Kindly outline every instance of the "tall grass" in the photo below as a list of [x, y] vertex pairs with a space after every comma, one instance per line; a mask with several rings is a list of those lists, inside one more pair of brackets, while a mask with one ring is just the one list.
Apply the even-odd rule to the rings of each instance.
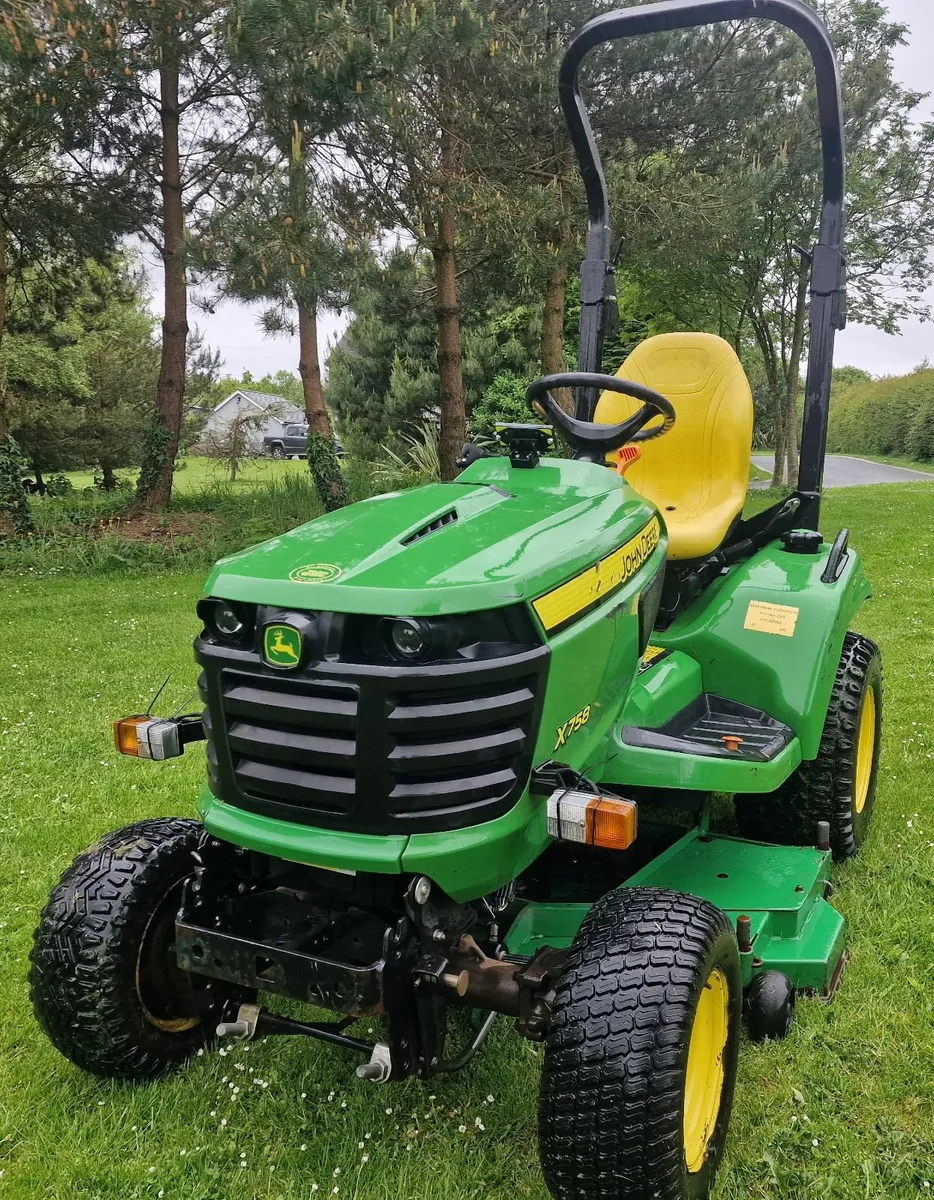
[[39, 533], [21, 540], [0, 541], [0, 573], [19, 575], [83, 575], [207, 568], [219, 558], [303, 524], [321, 514], [322, 506], [310, 477], [302, 475], [285, 475], [263, 482], [250, 491], [240, 491], [226, 482], [212, 482], [199, 492], [178, 494], [167, 513], [127, 522], [128, 497], [111, 495], [67, 497], [39, 501], [33, 504]]

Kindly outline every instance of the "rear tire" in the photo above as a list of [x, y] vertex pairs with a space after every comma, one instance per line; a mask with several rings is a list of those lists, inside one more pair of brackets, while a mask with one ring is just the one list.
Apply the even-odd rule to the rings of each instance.
[[544, 1056], [539, 1107], [539, 1147], [546, 1184], [556, 1200], [695, 1200], [708, 1194], [724, 1148], [734, 1090], [742, 1008], [742, 984], [736, 938], [726, 914], [698, 897], [654, 888], [621, 888], [606, 895], [591, 908], [572, 946], [567, 970], [557, 990]]
[[52, 893], [41, 916], [31, 955], [31, 997], [37, 1020], [56, 1048], [81, 1069], [102, 1076], [133, 1080], [153, 1079], [177, 1068], [212, 1038], [230, 988], [219, 984], [216, 996], [211, 981], [177, 969], [172, 952], [174, 922], [184, 882], [194, 869], [193, 853], [200, 847], [204, 828], [197, 821], [167, 818], [142, 821], [109, 834], [76, 858]]
[[877, 645], [865, 636], [847, 633], [816, 759], [802, 763], [783, 785], [772, 794], [735, 797], [735, 809], [740, 833], [750, 839], [788, 845], [814, 845], [819, 821], [830, 824], [831, 844], [835, 860], [845, 860], [855, 855], [866, 836], [873, 814], [882, 726], [883, 678], [881, 653]]

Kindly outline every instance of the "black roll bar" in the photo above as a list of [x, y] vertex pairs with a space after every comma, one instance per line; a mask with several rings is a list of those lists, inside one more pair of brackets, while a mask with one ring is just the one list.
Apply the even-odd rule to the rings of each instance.
[[[767, 19], [778, 22], [799, 35], [809, 49], [816, 73], [824, 178], [819, 239], [811, 257], [810, 338], [798, 486], [802, 499], [801, 526], [817, 529], [826, 444], [835, 333], [845, 325], [845, 261], [843, 253], [845, 166], [842, 106], [838, 63], [828, 30], [816, 13], [800, 0], [664, 0], [660, 2], [612, 12], [594, 18], [577, 33], [566, 50], [559, 72], [559, 96], [586, 191], [589, 221], [585, 257], [581, 270], [581, 337], [579, 371], [600, 373], [608, 303], [611, 298], [611, 230], [605, 177], [578, 79], [582, 59], [595, 47], [617, 39], [732, 20]], [[580, 420], [592, 420], [597, 398], [595, 391], [579, 391], [576, 414]]]

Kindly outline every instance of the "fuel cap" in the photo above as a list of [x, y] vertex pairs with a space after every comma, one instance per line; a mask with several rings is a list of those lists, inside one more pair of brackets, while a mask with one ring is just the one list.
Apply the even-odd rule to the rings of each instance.
[[788, 552], [798, 554], [819, 554], [823, 543], [822, 535], [818, 532], [811, 530], [790, 530], [781, 535], [781, 541]]

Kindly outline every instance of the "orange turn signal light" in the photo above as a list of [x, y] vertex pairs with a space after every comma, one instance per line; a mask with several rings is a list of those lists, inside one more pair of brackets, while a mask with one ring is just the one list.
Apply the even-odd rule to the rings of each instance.
[[564, 840], [616, 850], [625, 850], [635, 841], [637, 834], [637, 805], [629, 800], [575, 791], [557, 791], [548, 799], [547, 820], [549, 836]]
[[133, 716], [120, 719], [113, 723], [114, 739], [116, 748], [122, 755], [139, 756], [139, 725], [150, 720], [148, 716]]
[[614, 798], [600, 797], [587, 809], [588, 825], [588, 843], [600, 847], [622, 851], [632, 845], [637, 835], [637, 808], [633, 802]]

